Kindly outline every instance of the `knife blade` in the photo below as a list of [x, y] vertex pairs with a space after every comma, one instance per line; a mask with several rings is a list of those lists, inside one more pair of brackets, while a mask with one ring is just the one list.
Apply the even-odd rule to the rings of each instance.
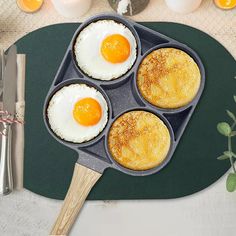
[[4, 131], [4, 135], [2, 135], [1, 145], [0, 168], [0, 194], [5, 195], [11, 193], [13, 189], [12, 163], [11, 157], [12, 145], [11, 146], [12, 140], [12, 132], [11, 125], [13, 124], [6, 119], [14, 119], [15, 111], [15, 105], [17, 82], [17, 61], [16, 63], [17, 55], [17, 51], [16, 46], [13, 46], [9, 49], [3, 73], [3, 96], [2, 94], [3, 102], [3, 111], [7, 111], [9, 114], [2, 114], [2, 122]]
[[1, 97], [3, 90], [3, 73], [5, 66], [5, 57], [4, 50], [1, 50], [1, 57], [0, 55], [1, 59], [0, 66], [1, 67], [0, 76], [1, 76], [0, 81], [0, 97]]

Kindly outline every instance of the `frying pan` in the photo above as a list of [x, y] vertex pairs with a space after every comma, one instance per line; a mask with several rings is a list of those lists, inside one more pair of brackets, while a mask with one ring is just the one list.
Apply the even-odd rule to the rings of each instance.
[[[51, 235], [67, 235], [69, 232], [87, 196], [94, 185], [99, 179], [107, 168], [114, 168], [126, 174], [137, 176], [142, 176], [154, 174], [161, 170], [170, 160], [177, 146], [191, 116], [199, 100], [203, 90], [205, 82], [205, 71], [202, 63], [198, 55], [189, 47], [177, 41], [157, 32], [143, 26], [135, 22], [129, 21], [120, 16], [111, 14], [103, 14], [91, 18], [82, 24], [75, 33], [70, 43], [45, 100], [43, 114], [46, 127], [51, 135], [60, 143], [74, 150], [78, 153], [79, 157], [75, 165], [71, 183], [59, 215], [51, 231]], [[198, 65], [201, 75], [201, 83], [197, 94], [191, 103], [177, 109], [163, 109], [155, 107], [146, 101], [139, 93], [136, 82], [137, 70], [144, 57], [154, 50], [166, 47], [176, 48], [184, 51], [190, 55]], [[123, 24], [131, 30], [137, 42], [137, 58], [132, 68], [124, 75], [117, 79], [109, 81], [103, 81], [92, 79], [81, 70], [76, 62], [73, 49], [75, 41], [80, 31], [90, 23], [106, 19], [112, 20]], [[113, 159], [108, 147], [108, 133], [111, 126], [118, 117], [127, 112], [135, 110], [144, 110], [152, 113], [159, 117], [165, 124], [169, 130], [171, 141], [169, 152], [163, 162], [159, 165], [151, 169], [142, 171], [137, 171], [126, 168], [122, 166]], [[71, 84], [84, 84], [93, 87], [102, 93], [108, 105], [108, 121], [106, 127], [97, 137], [90, 141], [78, 144], [65, 141], [56, 135], [51, 129], [48, 121], [47, 112], [47, 107], [52, 96], [61, 88]]]

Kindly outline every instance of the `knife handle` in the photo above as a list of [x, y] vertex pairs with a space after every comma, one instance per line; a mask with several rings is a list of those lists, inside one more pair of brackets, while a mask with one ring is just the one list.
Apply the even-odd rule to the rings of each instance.
[[2, 135], [1, 148], [0, 168], [0, 194], [2, 195], [6, 195], [12, 192], [13, 188], [12, 166], [11, 155], [11, 147], [12, 135], [12, 131], [11, 124], [5, 123], [3, 123], [4, 129], [4, 135]]
[[62, 236], [68, 235], [71, 228], [75, 220], [83, 205], [85, 200], [91, 189], [97, 181], [101, 176], [102, 174], [76, 163], [75, 166], [73, 175], [71, 183], [60, 212], [58, 217], [51, 231], [50, 235], [64, 235]]

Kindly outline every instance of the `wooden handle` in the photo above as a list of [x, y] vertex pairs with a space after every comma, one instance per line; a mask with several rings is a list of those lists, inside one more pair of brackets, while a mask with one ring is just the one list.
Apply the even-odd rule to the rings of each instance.
[[54, 225], [50, 235], [68, 235], [69, 232], [79, 212], [83, 205], [85, 200], [91, 189], [97, 181], [101, 176], [101, 174], [95, 171], [76, 163], [71, 183], [59, 215]]

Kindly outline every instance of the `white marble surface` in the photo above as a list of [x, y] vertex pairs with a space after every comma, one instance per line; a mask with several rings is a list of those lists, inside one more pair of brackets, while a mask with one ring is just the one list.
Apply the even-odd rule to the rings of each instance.
[[[71, 232], [71, 236], [81, 235], [86, 236], [144, 236], [142, 235], [151, 236], [157, 235], [164, 236], [232, 236], [236, 234], [236, 193], [228, 193], [225, 189], [225, 184], [226, 176], [223, 176], [219, 181], [206, 189], [196, 194], [182, 198], [173, 200], [121, 201], [87, 201], [80, 215]], [[20, 192], [16, 192], [0, 199], [0, 236], [46, 236], [50, 231], [50, 229], [59, 211], [62, 201], [58, 201], [45, 198], [25, 190]]]
[[[231, 236], [236, 235], [236, 193], [228, 193], [225, 188], [226, 175], [217, 182], [203, 191], [193, 195], [179, 199], [171, 200], [133, 201], [111, 201], [107, 202], [99, 201], [90, 201], [86, 203], [71, 233], [72, 236], [80, 235], [85, 236], [164, 236]], [[51, 200], [37, 195], [26, 190], [0, 198], [0, 236], [44, 236], [48, 234], [62, 203], [61, 201]], [[146, 21], [173, 21], [191, 25], [204, 31], [210, 34], [222, 43], [232, 53], [235, 58], [236, 55], [236, 8], [232, 11], [222, 11], [218, 9], [213, 5], [212, 0], [204, 0], [198, 11], [188, 15], [175, 14], [166, 7], [163, 0], [150, 0], [150, 4], [145, 11], [134, 17], [133, 20]], [[111, 11], [106, 0], [94, 0], [91, 10], [83, 17], [79, 19], [67, 19], [60, 16], [54, 10], [50, 1], [46, 0], [42, 10], [35, 14], [27, 14], [23, 13], [16, 7], [15, 0], [0, 0], [0, 46], [5, 48], [19, 38], [31, 31], [46, 25], [64, 22], [73, 22], [82, 21], [90, 16], [100, 12]]]

